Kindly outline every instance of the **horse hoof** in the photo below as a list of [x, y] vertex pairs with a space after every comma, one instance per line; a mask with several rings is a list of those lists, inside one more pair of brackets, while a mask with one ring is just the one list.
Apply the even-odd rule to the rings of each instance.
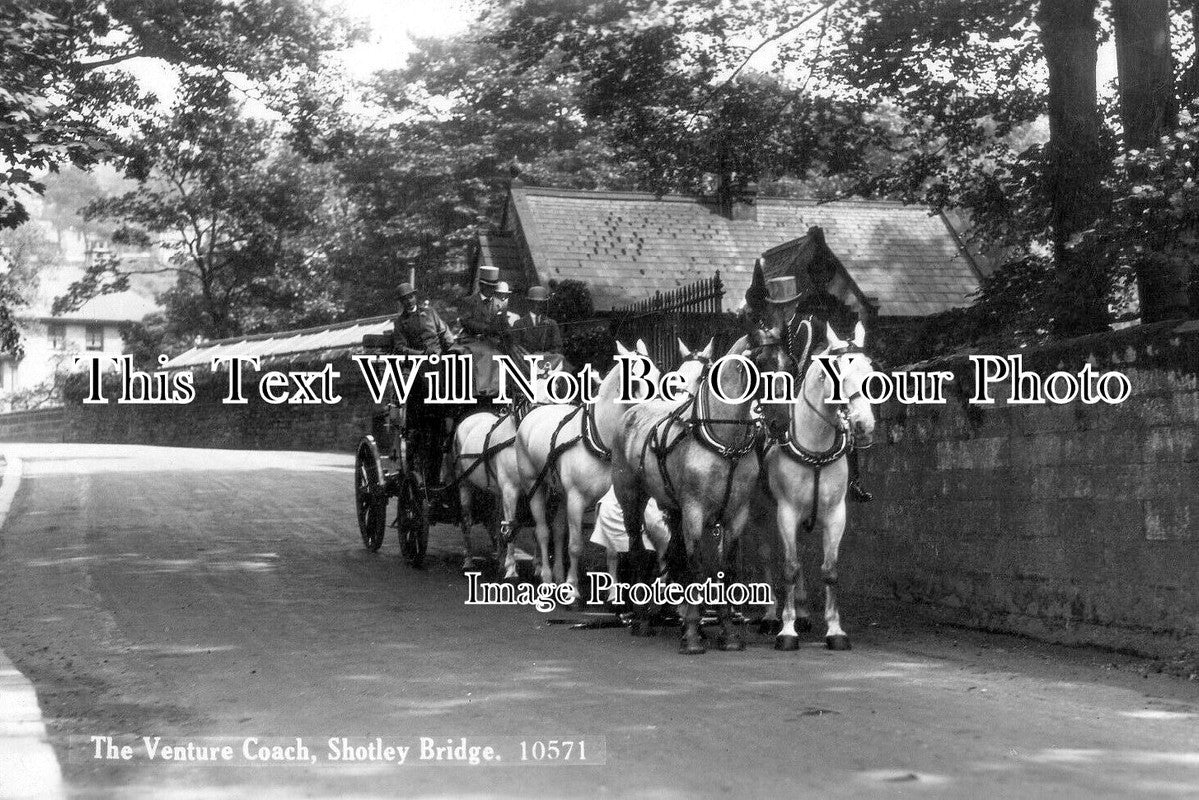
[[773, 636], [777, 635], [781, 629], [781, 621], [774, 619], [763, 619], [758, 622], [757, 630], [760, 635]]
[[841, 635], [826, 636], [826, 645], [829, 650], [838, 651], [847, 651], [851, 649], [851, 645], [849, 639], [846, 635], [840, 634]]
[[776, 637], [774, 646], [776, 650], [785, 651], [795, 651], [799, 649], [799, 637], [794, 635], [780, 635]]
[[684, 636], [680, 641], [679, 652], [685, 655], [705, 654], [707, 649], [701, 637], [688, 637]]
[[740, 635], [736, 634], [727, 637], [722, 633], [717, 640], [717, 646], [719, 650], [729, 652], [741, 651], [745, 650], [746, 646], [744, 641]]
[[806, 617], [797, 617], [795, 621], [794, 626], [797, 632], [810, 632], [812, 628], [812, 623], [810, 618]]

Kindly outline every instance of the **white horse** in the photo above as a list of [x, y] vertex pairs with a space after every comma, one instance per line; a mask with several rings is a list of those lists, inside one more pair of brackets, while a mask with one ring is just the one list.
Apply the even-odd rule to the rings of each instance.
[[[518, 428], [516, 452], [523, 492], [528, 496], [542, 557], [541, 582], [570, 583], [576, 600], [580, 598], [579, 568], [584, 548], [583, 533], [583, 513], [606, 493], [611, 484], [611, 452], [609, 445], [627, 405], [619, 402], [621, 365], [617, 364], [605, 375], [596, 392], [594, 402], [586, 405], [547, 405], [532, 409]], [[566, 544], [561, 525], [552, 569], [547, 555], [550, 532], [547, 509], [551, 483], [555, 492], [559, 491], [565, 502], [565, 513], [569, 535], [569, 571], [564, 575]], [[638, 339], [633, 352], [617, 342], [619, 356], [644, 358], [647, 380], [655, 385], [660, 374], [650, 359], [644, 342]], [[642, 383], [633, 383], [634, 399], [643, 399]]]
[[[868, 445], [876, 427], [872, 407], [862, 393], [862, 384], [872, 370], [870, 359], [860, 351], [865, 342], [865, 328], [858, 322], [852, 342], [841, 341], [829, 326], [826, 333], [828, 347], [821, 355], [830, 358], [840, 382], [838, 395], [823, 366], [814, 359], [805, 373], [796, 401], [788, 404], [765, 404], [763, 413], [777, 440], [764, 457], [769, 487], [775, 502], [784, 594], [782, 625], [774, 643], [777, 650], [798, 650], [797, 625], [806, 631], [810, 626], [797, 537], [801, 524], [806, 531], [819, 530], [823, 542], [823, 561], [821, 569], [825, 590], [826, 646], [833, 650], [849, 650], [850, 641], [842, 628], [836, 598], [838, 552], [846, 524], [847, 461], [845, 457], [855, 440]], [[773, 620], [775, 611], [769, 609], [763, 619]], [[834, 395], [844, 398], [842, 402], [833, 402]]]
[[[604, 535], [599, 543], [605, 550], [607, 571], [611, 579], [610, 601], [615, 599], [620, 551], [616, 548], [622, 539], [627, 550], [627, 540], [622, 511], [610, 489], [603, 497], [609, 500], [601, 505], [605, 513], [603, 520], [597, 515], [596, 526], [604, 525], [613, 529], [608, 535]], [[682, 361], [676, 372], [683, 377], [682, 387], [686, 395], [674, 401], [680, 405], [693, 396], [705, 366], [713, 357], [714, 338], [710, 340], [704, 350], [694, 351], [679, 338], [678, 345]], [[652, 510], [648, 504], [645, 516], [645, 532], [659, 558], [664, 559], [670, 535], [655, 502], [651, 498]]]
[[504, 580], [517, 580], [514, 538], [521, 485], [515, 447], [517, 426], [530, 410], [548, 401], [549, 374], [544, 365], [529, 378], [535, 394], [526, 403], [518, 400], [505, 411], [481, 411], [464, 418], [457, 427], [450, 456], [452, 466], [451, 473], [457, 479], [461, 513], [459, 519], [464, 545], [463, 569], [470, 569], [472, 563], [469, 531], [474, 521], [472, 500], [476, 492], [489, 493], [499, 500], [501, 507], [498, 519], [498, 536], [494, 518], [489, 529], [493, 545], [503, 550]]
[[[752, 409], [763, 393], [766, 382], [757, 380], [758, 372], [793, 370], [793, 362], [777, 338], [777, 332], [770, 332], [769, 342], [751, 348], [750, 336], [742, 337], [729, 351], [730, 356], [740, 356], [715, 373], [705, 368], [694, 398], [680, 405], [655, 402], [641, 404], [626, 412], [614, 442], [613, 484], [624, 515], [632, 558], [643, 560], [644, 549], [640, 539], [642, 517], [648, 498], [654, 498], [666, 516], [671, 533], [668, 562], [673, 581], [685, 584], [704, 577], [718, 583], [727, 572], [727, 555], [742, 533], [748, 518], [748, 502], [758, 478], [759, 423]], [[684, 626], [679, 652], [698, 655], [707, 649], [700, 627], [700, 606], [684, 603], [682, 614]], [[743, 650], [744, 642], [733, 626], [728, 605], [719, 608], [722, 631], [716, 643], [721, 650]], [[714, 382], [720, 382], [720, 394], [713, 390]], [[747, 357], [754, 369], [742, 363]]]

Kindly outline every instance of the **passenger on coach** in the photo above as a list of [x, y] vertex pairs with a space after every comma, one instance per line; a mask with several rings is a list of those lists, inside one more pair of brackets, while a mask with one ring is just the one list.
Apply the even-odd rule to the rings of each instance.
[[494, 359], [495, 355], [511, 355], [511, 331], [507, 308], [510, 290], [506, 282], [498, 281], [498, 269], [494, 267], [480, 267], [479, 292], [465, 301], [459, 321], [461, 332], [459, 343], [472, 360], [472, 372], [475, 396], [485, 403], [497, 395], [499, 387], [499, 367]]
[[[446, 353], [454, 343], [454, 335], [429, 302], [421, 303], [412, 284], [405, 282], [399, 285], [401, 307], [393, 331], [392, 352], [404, 355], [440, 355]], [[405, 407], [407, 425], [414, 435], [415, 450], [420, 455], [427, 486], [440, 482], [441, 459], [446, 433], [445, 411], [441, 405], [426, 403], [427, 385], [422, 373], [412, 384]], [[425, 373], [430, 369], [426, 364], [420, 372]]]
[[538, 353], [553, 357], [555, 361], [561, 361], [562, 345], [562, 336], [558, 323], [545, 314], [549, 296], [544, 287], [538, 285], [530, 288], [527, 295], [529, 310], [518, 318], [513, 327], [513, 337], [515, 342], [531, 353]]

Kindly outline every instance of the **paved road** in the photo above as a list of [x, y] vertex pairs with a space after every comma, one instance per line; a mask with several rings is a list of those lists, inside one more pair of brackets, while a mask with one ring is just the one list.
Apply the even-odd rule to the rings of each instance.
[[[0, 646], [35, 684], [69, 788], [77, 797], [499, 796], [690, 798], [699, 796], [1062, 797], [1199, 795], [1199, 692], [1195, 683], [1141, 672], [1145, 665], [1132, 659], [922, 625], [879, 609], [857, 608], [846, 618], [856, 646], [852, 653], [827, 653], [815, 636], [798, 654], [778, 653], [759, 640], [746, 652], [678, 657], [674, 638], [632, 639], [622, 630], [572, 630], [531, 609], [463, 607], [465, 580], [445, 563], [419, 573], [403, 565], [393, 538], [377, 556], [362, 550], [352, 521], [350, 459], [335, 455], [125, 447], [28, 445], [3, 447], [25, 461], [25, 477], [0, 542]], [[424, 766], [376, 764], [256, 767], [91, 761], [87, 736], [104, 734], [161, 736], [167, 741], [299, 735], [323, 757], [331, 735], [413, 742], [420, 736], [526, 739], [583, 738], [607, 763], [595, 766]]]

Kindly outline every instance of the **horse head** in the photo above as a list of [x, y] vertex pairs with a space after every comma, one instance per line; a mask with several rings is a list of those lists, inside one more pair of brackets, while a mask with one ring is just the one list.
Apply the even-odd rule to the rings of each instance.
[[692, 350], [681, 338], [677, 340], [680, 354], [682, 360], [676, 372], [683, 377], [685, 389], [689, 394], [693, 394], [703, 373], [706, 366], [712, 362], [715, 339], [713, 337], [702, 350]]
[[[619, 341], [616, 342], [618, 355], [626, 357], [633, 356], [641, 358], [648, 365], [647, 370], [643, 377], [648, 381], [650, 386], [656, 387], [660, 377], [660, 371], [658, 367], [653, 361], [643, 340], [638, 339], [632, 351]], [[619, 365], [615, 365], [605, 376], [600, 385], [599, 393], [604, 395], [609, 387], [615, 387], [619, 371]], [[631, 388], [634, 402], [645, 400], [652, 395], [653, 389], [646, 391], [643, 384], [635, 381]]]
[[[762, 378], [759, 382], [757, 399], [762, 400], [769, 388], [768, 379], [770, 373], [788, 376], [788, 384], [792, 386], [799, 378], [799, 365], [793, 357], [779, 328], [755, 330], [748, 338], [746, 354]], [[775, 402], [761, 403], [761, 416], [771, 437], [779, 438], [785, 434], [790, 423], [790, 410], [788, 404]]]
[[[872, 441], [875, 419], [871, 404], [862, 392], [863, 383], [873, 371], [872, 361], [863, 351], [866, 333], [862, 323], [858, 322], [855, 328], [853, 339], [847, 342], [839, 338], [830, 326], [826, 326], [827, 347], [822, 355], [833, 357], [836, 365], [835, 373], [839, 376], [840, 391], [834, 394], [834, 385], [826, 376], [824, 370], [816, 365], [812, 365], [819, 369], [825, 404], [843, 407], [853, 434], [864, 447]], [[843, 398], [840, 402], [833, 400], [835, 394]]]

